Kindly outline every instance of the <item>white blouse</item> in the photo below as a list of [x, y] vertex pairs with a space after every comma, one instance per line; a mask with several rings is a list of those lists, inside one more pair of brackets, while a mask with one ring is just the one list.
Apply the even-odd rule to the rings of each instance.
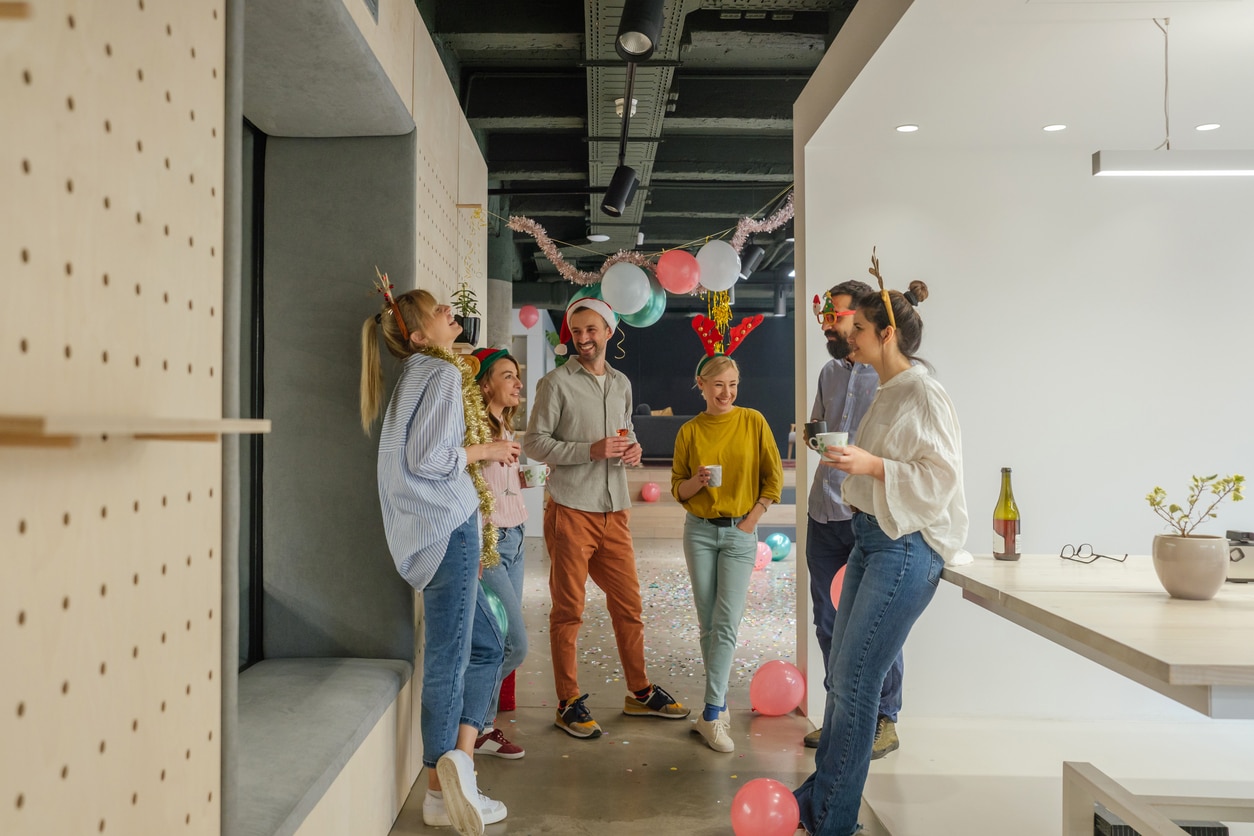
[[916, 531], [948, 564], [957, 565], [972, 561], [964, 548], [969, 528], [963, 485], [960, 424], [951, 399], [923, 365], [915, 365], [880, 385], [859, 427], [858, 446], [883, 459], [885, 478], [883, 483], [869, 475], [850, 475], [841, 487], [844, 502], [874, 516], [884, 533], [894, 540]]

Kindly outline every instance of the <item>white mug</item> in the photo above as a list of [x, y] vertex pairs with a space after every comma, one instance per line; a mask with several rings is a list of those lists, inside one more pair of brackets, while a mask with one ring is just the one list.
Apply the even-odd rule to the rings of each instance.
[[525, 487], [537, 487], [544, 486], [547, 482], [547, 477], [550, 471], [548, 465], [541, 463], [522, 465], [520, 468]]
[[825, 447], [842, 447], [848, 445], [848, 432], [831, 431], [817, 434], [809, 439], [808, 443], [810, 447], [821, 454], [825, 454]]
[[711, 487], [718, 487], [722, 485], [723, 470], [722, 465], [712, 464], [710, 465], [701, 465], [710, 473], [708, 485]]

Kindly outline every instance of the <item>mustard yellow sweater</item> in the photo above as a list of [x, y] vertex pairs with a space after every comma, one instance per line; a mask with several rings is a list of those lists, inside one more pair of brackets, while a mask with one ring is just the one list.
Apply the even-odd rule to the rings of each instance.
[[672, 494], [679, 500], [679, 485], [694, 475], [700, 466], [716, 464], [723, 467], [722, 486], [703, 488], [681, 504], [691, 513], [701, 518], [739, 517], [747, 514], [760, 496], [775, 502], [780, 501], [783, 478], [780, 454], [770, 429], [761, 413], [750, 408], [734, 407], [727, 415], [715, 416], [703, 413], [681, 426], [676, 438], [672, 471]]

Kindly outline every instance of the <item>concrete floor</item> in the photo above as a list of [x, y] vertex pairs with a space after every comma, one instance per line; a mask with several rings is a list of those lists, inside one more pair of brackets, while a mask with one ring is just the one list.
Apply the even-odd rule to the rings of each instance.
[[[517, 678], [517, 711], [500, 714], [497, 725], [528, 753], [516, 762], [483, 756], [476, 759], [480, 791], [507, 804], [509, 818], [486, 829], [488, 834], [667, 836], [680, 833], [707, 836], [731, 834], [730, 805], [736, 791], [752, 778], [771, 777], [793, 788], [813, 770], [813, 756], [800, 741], [813, 726], [802, 716], [763, 717], [749, 710], [749, 682], [760, 663], [776, 658], [792, 661], [795, 638], [795, 554], [754, 574], [729, 691], [735, 753], [714, 753], [692, 729], [690, 721], [627, 717], [620, 712], [626, 691], [602, 594], [591, 582], [580, 645], [580, 684], [590, 695], [587, 704], [606, 734], [596, 740], [575, 740], [554, 726], [555, 703], [548, 643], [548, 561], [541, 538], [529, 538], [524, 609], [531, 647]], [[698, 713], [702, 704], [704, 679], [686, 570], [678, 540], [636, 541], [644, 599], [647, 661], [651, 678]], [[392, 836], [452, 832], [447, 828], [426, 828], [420, 811], [427, 778], [423, 773], [391, 831]]]

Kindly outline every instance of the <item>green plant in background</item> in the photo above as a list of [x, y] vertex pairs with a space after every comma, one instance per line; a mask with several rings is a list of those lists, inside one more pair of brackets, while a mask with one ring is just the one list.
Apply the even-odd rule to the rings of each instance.
[[451, 304], [457, 314], [462, 317], [475, 316], [480, 316], [477, 297], [475, 293], [466, 282], [461, 282], [453, 294]]
[[[545, 330], [545, 339], [552, 348], [556, 348], [560, 343], [560, 338], [558, 333], [554, 331]], [[564, 355], [555, 355], [555, 367], [560, 367], [567, 361], [568, 357]]]
[[[1186, 537], [1205, 520], [1217, 516], [1214, 509], [1228, 496], [1235, 502], [1243, 500], [1242, 488], [1246, 477], [1237, 473], [1221, 478], [1216, 474], [1203, 477], [1193, 475], [1187, 499], [1187, 508], [1175, 503], [1168, 504], [1165, 489], [1156, 486], [1145, 498], [1153, 511], [1169, 523], [1180, 535]], [[1203, 511], [1197, 507], [1206, 493], [1214, 497]]]

